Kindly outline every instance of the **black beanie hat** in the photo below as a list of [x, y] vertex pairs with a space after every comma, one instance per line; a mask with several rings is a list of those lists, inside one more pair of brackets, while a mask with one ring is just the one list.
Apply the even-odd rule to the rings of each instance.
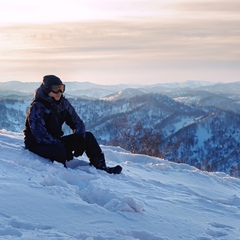
[[61, 79], [54, 75], [47, 75], [43, 77], [43, 82], [41, 86], [42, 89], [45, 94], [49, 94], [51, 91], [51, 86], [54, 85], [61, 85], [63, 84], [61, 80]]
[[49, 86], [54, 85], [59, 85], [63, 84], [61, 80], [57, 76], [53, 75], [47, 75], [43, 77], [43, 85]]

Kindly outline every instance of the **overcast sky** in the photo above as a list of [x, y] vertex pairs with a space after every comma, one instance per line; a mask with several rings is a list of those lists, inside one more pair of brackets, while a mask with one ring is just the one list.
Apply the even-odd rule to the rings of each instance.
[[88, 81], [101, 84], [131, 83], [148, 84], [166, 82], [175, 82], [192, 80], [221, 82], [240, 81], [240, 0], [234, 0], [137, 0], [9, 0], [0, 0], [0, 82], [15, 80], [24, 81], [41, 81], [43, 76], [47, 74], [54, 74], [58, 76], [64, 81]]

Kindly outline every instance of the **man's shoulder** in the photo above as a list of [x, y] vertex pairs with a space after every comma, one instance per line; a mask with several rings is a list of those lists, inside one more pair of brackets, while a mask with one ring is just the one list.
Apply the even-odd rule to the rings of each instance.
[[32, 105], [34, 105], [38, 107], [43, 107], [43, 106], [49, 109], [51, 109], [51, 107], [52, 107], [50, 102], [44, 99], [40, 98], [36, 98], [32, 103]]

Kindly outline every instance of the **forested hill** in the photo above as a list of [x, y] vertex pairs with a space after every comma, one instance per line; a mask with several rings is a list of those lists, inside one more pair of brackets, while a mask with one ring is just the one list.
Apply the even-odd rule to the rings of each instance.
[[[185, 87], [172, 88], [174, 86], [162, 86], [162, 93], [159, 86], [156, 87], [138, 88], [122, 86], [106, 87], [104, 93], [104, 87], [98, 88], [91, 87], [92, 96], [88, 95], [90, 91], [87, 87], [85, 97], [82, 91], [79, 97], [71, 93], [71, 91], [66, 93], [76, 110], [84, 121], [88, 130], [94, 132], [97, 138], [101, 144], [120, 146], [134, 153], [141, 153], [161, 157], [176, 162], [186, 163], [208, 171], [222, 171], [238, 177], [240, 168], [239, 159], [239, 142], [240, 138], [239, 129], [240, 118], [239, 111], [240, 95], [238, 95], [236, 89], [240, 90], [238, 82], [230, 84], [222, 85], [216, 84], [214, 89], [213, 85], [197, 86], [193, 88]], [[25, 115], [33, 95], [28, 92], [4, 92], [1, 88], [0, 95], [0, 129], [5, 129], [15, 132], [21, 132], [24, 126]], [[95, 98], [101, 91], [100, 98]], [[65, 127], [65, 133], [69, 133]], [[94, 91], [97, 91], [94, 98]], [[70, 86], [70, 90], [75, 88]]]

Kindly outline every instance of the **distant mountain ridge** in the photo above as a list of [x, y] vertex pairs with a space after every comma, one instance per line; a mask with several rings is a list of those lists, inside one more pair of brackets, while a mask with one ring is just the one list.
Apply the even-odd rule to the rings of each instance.
[[[194, 89], [201, 87], [212, 85], [213, 84], [208, 82], [204, 82], [188, 81], [190, 82], [178, 83], [163, 83], [148, 85], [121, 84], [109, 85], [102, 85], [89, 82], [66, 82], [66, 94], [70, 96], [78, 96], [76, 97], [84, 96], [87, 98], [98, 99], [108, 97], [109, 95], [116, 94], [124, 90], [129, 89], [136, 89], [137, 91], [141, 91], [145, 93], [163, 93], [171, 91], [174, 91], [174, 89], [181, 89], [185, 88]], [[23, 93], [30, 94], [34, 92], [41, 84], [41, 82], [28, 82], [12, 81], [7, 82], [0, 82], [0, 98], [5, 92], [5, 97], [9, 93], [13, 92], [16, 93]], [[134, 92], [133, 95], [137, 95]]]
[[[145, 93], [156, 93], [168, 95], [172, 96], [174, 95], [181, 94], [194, 91], [203, 91], [218, 94], [227, 94], [238, 95], [240, 87], [240, 82], [220, 83], [205, 82], [195, 81], [188, 81], [186, 82], [164, 83], [143, 85], [125, 84], [102, 85], [89, 82], [66, 82], [66, 94], [70, 96], [97, 99], [105, 98], [113, 95], [117, 95], [117, 93], [120, 98], [121, 92], [125, 94], [127, 89], [131, 90], [134, 97], [137, 93], [132, 90], [134, 90]], [[30, 82], [11, 81], [7, 82], [0, 82], [0, 97], [9, 95], [12, 93], [16, 94], [19, 93], [28, 94], [32, 94], [41, 84], [41, 82]], [[130, 95], [127, 96], [130, 97]]]

